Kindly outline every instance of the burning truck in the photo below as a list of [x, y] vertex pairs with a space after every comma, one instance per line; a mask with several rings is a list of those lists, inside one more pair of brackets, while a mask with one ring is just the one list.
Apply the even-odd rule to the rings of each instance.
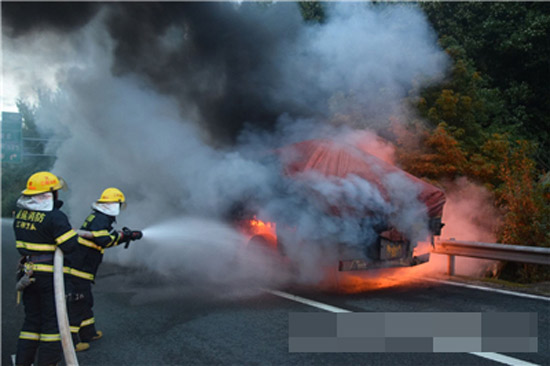
[[[310, 181], [330, 183], [336, 185], [342, 185], [351, 179], [375, 192], [380, 201], [387, 203], [392, 202], [394, 192], [389, 186], [389, 177], [398, 178], [402, 184], [412, 187], [417, 197], [411, 197], [422, 207], [423, 213], [413, 225], [421, 226], [433, 244], [434, 236], [440, 235], [442, 225], [441, 218], [446, 196], [442, 190], [352, 145], [331, 140], [308, 140], [283, 147], [277, 150], [275, 154], [285, 177], [290, 180], [302, 182], [302, 193], [318, 207], [321, 206], [326, 215], [342, 219], [340, 222], [345, 222], [346, 218], [369, 226], [369, 230], [361, 231], [366, 234], [359, 237], [352, 243], [339, 242], [328, 256], [330, 266], [337, 265], [338, 271], [357, 271], [381, 268], [414, 266], [429, 261], [429, 252], [418, 256], [414, 251], [418, 238], [413, 235], [401, 232], [391, 224], [380, 204], [359, 201], [345, 200], [327, 196], [322, 189], [313, 189]], [[241, 229], [249, 235], [248, 248], [268, 253], [294, 265], [300, 266], [289, 253], [296, 252], [296, 247], [307, 246], [303, 237], [295, 235], [300, 229], [299, 224], [288, 220], [272, 221], [260, 220], [258, 215], [249, 207], [246, 214], [237, 221]]]

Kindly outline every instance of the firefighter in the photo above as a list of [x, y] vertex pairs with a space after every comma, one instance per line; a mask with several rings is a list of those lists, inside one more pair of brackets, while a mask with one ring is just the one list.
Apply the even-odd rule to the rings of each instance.
[[[55, 248], [59, 248], [65, 253], [70, 253], [78, 247], [77, 234], [72, 228], [67, 217], [60, 209], [63, 203], [58, 198], [58, 190], [64, 187], [64, 182], [52, 173], [43, 171], [34, 174], [28, 179], [26, 188], [17, 202], [18, 210], [15, 217], [13, 225], [16, 241], [16, 248], [22, 256], [18, 273], [19, 280], [16, 287], [23, 300], [25, 316], [24, 322], [17, 342], [16, 365], [54, 365], [61, 360], [62, 356], [61, 340], [57, 322], [53, 282], [53, 263]], [[65, 261], [64, 273], [71, 272], [70, 261]]]
[[[126, 248], [131, 241], [141, 239], [142, 235], [141, 231], [131, 230], [125, 227], [120, 231], [114, 230], [112, 226], [121, 209], [125, 207], [126, 203], [124, 194], [118, 188], [107, 188], [102, 193], [99, 199], [92, 204], [93, 211], [86, 219], [81, 227], [77, 250], [71, 255], [76, 263], [83, 266], [79, 270], [95, 275], [102, 260], [105, 249], [126, 243]], [[93, 298], [91, 286], [94, 281], [78, 278], [73, 281], [74, 290], [73, 299], [69, 303], [69, 318], [74, 344], [89, 344], [89, 342], [100, 339], [103, 333], [95, 328], [95, 320], [93, 310]]]

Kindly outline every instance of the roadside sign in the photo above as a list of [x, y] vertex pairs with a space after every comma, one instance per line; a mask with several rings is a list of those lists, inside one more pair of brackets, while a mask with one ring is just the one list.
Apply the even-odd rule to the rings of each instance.
[[2, 158], [2, 162], [20, 163], [22, 156], [22, 118], [19, 113], [7, 112], [2, 112], [1, 130]]

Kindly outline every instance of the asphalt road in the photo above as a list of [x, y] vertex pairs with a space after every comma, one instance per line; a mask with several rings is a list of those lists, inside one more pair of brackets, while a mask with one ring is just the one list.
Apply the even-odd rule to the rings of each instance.
[[[126, 268], [103, 263], [94, 290], [97, 328], [104, 332], [104, 337], [93, 343], [90, 350], [77, 354], [80, 365], [156, 365], [443, 365], [499, 365], [500, 363], [467, 353], [288, 353], [288, 321], [290, 312], [319, 312], [323, 310], [260, 291], [252, 291], [245, 296], [234, 296], [227, 293], [223, 287], [206, 289], [189, 281], [167, 284], [143, 270]], [[538, 312], [538, 353], [504, 354], [517, 359], [540, 365], [550, 365], [550, 302], [427, 282], [419, 281], [412, 284], [354, 294], [340, 294], [304, 288], [284, 288], [285, 292], [355, 312]], [[2, 221], [2, 365], [10, 365], [23, 315], [22, 307], [15, 308], [14, 271], [17, 258], [10, 222]]]

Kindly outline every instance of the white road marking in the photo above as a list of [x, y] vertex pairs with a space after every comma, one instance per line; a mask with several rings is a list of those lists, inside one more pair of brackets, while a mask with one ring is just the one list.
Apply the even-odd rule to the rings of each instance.
[[550, 301], [550, 297], [528, 294], [505, 290], [468, 284], [443, 280], [426, 278], [420, 279], [418, 280], [423, 280], [432, 282], [436, 282], [450, 285], [455, 286], [476, 289], [491, 292], [495, 292], [510, 295], [528, 298], [546, 301]]
[[[264, 291], [280, 297], [301, 303], [323, 310], [335, 313], [350, 313], [352, 311], [319, 302], [298, 296], [277, 290], [263, 289]], [[540, 365], [496, 353], [490, 352], [469, 352], [470, 354], [495, 361], [510, 366], [538, 366]]]
[[284, 292], [275, 290], [265, 289], [263, 290], [274, 295], [281, 297], [301, 303], [323, 310], [335, 313], [348, 313], [352, 311], [343, 309], [322, 303], [294, 295]]
[[488, 352], [471, 352], [471, 354], [498, 362], [508, 365], [513, 366], [539, 366], [536, 364], [532, 363], [514, 358], [496, 353]]
[[16, 356], [17, 355], [13, 354], [11, 355], [12, 365], [12, 366], [16, 366]]

